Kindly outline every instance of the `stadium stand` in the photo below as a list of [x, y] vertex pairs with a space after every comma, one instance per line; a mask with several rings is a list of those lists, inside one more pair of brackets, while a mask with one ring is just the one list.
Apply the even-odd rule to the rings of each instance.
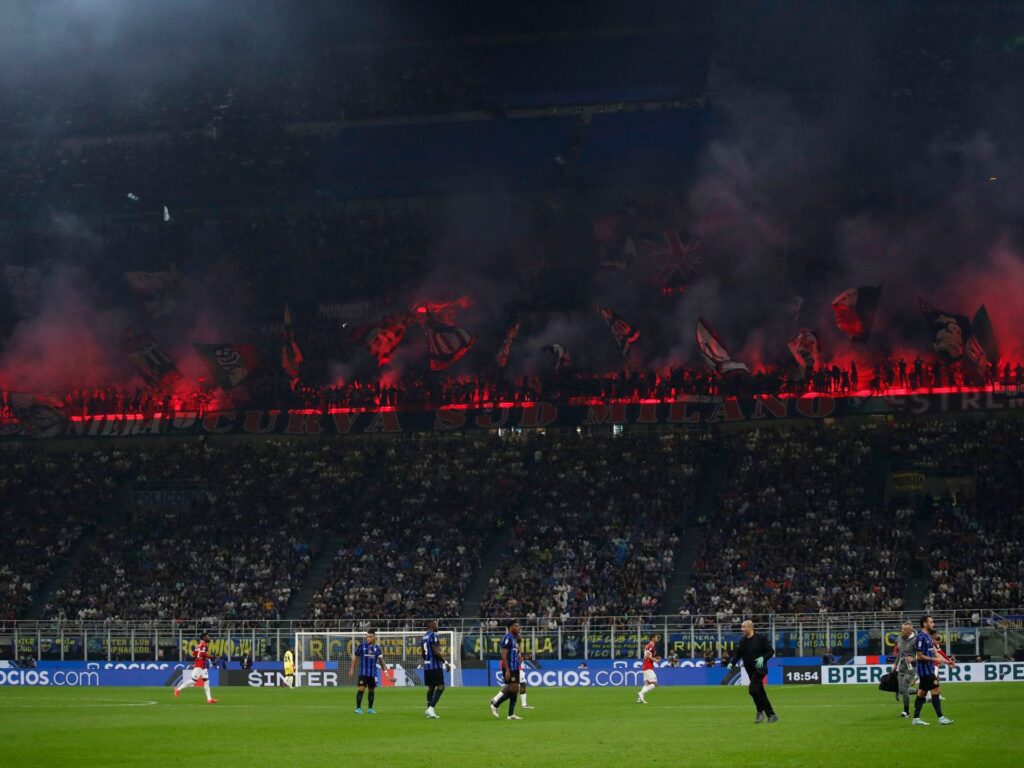
[[343, 544], [335, 556], [334, 567], [307, 610], [308, 619], [340, 617], [457, 616], [464, 591], [480, 566], [485, 543], [514, 520], [518, 502], [530, 483], [525, 470], [522, 446], [492, 440], [484, 441], [452, 439], [439, 444], [402, 442], [380, 449], [367, 467], [370, 492], [343, 526]]
[[[86, 618], [277, 617], [303, 579], [321, 544], [322, 533], [338, 525], [339, 516], [365, 488], [365, 453], [336, 446], [283, 442], [213, 446], [201, 442], [166, 447], [95, 453], [95, 481], [110, 483], [123, 498], [119, 506], [116, 494], [92, 511], [102, 518], [85, 556], [44, 610], [48, 617]], [[131, 490], [169, 491], [173, 501], [134, 501]], [[175, 501], [176, 494], [185, 494], [187, 501]]]
[[705, 535], [682, 611], [695, 614], [712, 610], [721, 615], [748, 614], [761, 610], [793, 612], [891, 610], [900, 608], [911, 544], [906, 510], [899, 510], [892, 517], [880, 503], [880, 489], [872, 488], [874, 427], [855, 425], [820, 429], [758, 429], [724, 437], [724, 446], [728, 460], [727, 479], [719, 507], [705, 522]]
[[527, 494], [503, 535], [509, 543], [481, 608], [482, 614], [499, 618], [508, 614], [550, 618], [600, 615], [655, 614], [662, 607], [667, 580], [673, 572], [680, 537], [708, 442], [706, 437], [684, 435], [589, 441], [555, 440], [537, 443], [527, 486]]
[[[187, 441], [158, 445], [2, 451], [3, 525], [2, 617], [25, 617], [48, 585], [49, 603], [35, 611], [49, 618], [88, 619], [279, 618], [319, 557], [334, 561], [304, 613], [311, 620], [455, 615], [492, 542], [507, 541], [481, 605], [481, 614], [556, 620], [601, 615], [652, 615], [666, 610], [666, 583], [680, 568], [693, 571], [679, 612], [724, 617], [764, 611], [822, 613], [901, 609], [915, 558], [924, 558], [928, 582], [927, 605], [941, 610], [1020, 603], [1023, 561], [1019, 450], [1024, 430], [1014, 418], [987, 422], [950, 418], [800, 427], [776, 426], [696, 433], [459, 437], [420, 440], [353, 438], [332, 441], [228, 439], [216, 444]], [[939, 482], [956, 481], [960, 490], [884, 498], [887, 473], [909, 467]], [[706, 514], [693, 518], [694, 500], [700, 484], [718, 494]], [[692, 563], [677, 561], [691, 535], [700, 542]], [[928, 542], [914, 541], [915, 521], [927, 520]], [[47, 583], [65, 563], [73, 564], [62, 583]]]
[[[925, 604], [934, 609], [966, 608], [983, 604], [1016, 605], [1024, 596], [1024, 509], [1021, 480], [1021, 449], [1024, 444], [1024, 431], [1016, 420], [931, 423], [922, 430], [935, 438], [935, 470], [968, 474], [974, 481], [974, 489], [945, 495], [942, 499], [932, 528], [927, 565], [931, 580]], [[951, 456], [952, 466], [947, 463], [943, 456]]]

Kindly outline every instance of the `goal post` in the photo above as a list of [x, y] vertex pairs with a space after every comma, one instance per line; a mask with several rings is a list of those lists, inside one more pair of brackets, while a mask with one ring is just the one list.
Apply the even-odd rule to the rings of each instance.
[[[321, 670], [336, 671], [339, 686], [356, 686], [358, 676], [358, 665], [354, 676], [348, 675], [353, 654], [366, 635], [366, 631], [302, 631], [295, 634], [295, 657], [297, 672], [297, 684], [301, 685], [305, 673]], [[376, 642], [381, 646], [387, 673], [380, 678], [380, 686], [412, 687], [424, 685], [422, 640], [425, 630], [420, 632], [404, 631], [376, 631]], [[437, 630], [437, 635], [442, 656], [451, 663], [451, 669], [445, 671], [446, 686], [462, 687], [461, 633], [450, 630]]]

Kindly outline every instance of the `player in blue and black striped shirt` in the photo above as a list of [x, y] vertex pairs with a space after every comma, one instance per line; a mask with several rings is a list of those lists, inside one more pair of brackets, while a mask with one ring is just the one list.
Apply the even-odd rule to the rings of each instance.
[[490, 701], [491, 714], [496, 718], [500, 717], [498, 707], [505, 701], [509, 701], [508, 714], [508, 720], [522, 720], [520, 716], [514, 714], [516, 702], [518, 697], [522, 663], [522, 659], [519, 648], [519, 639], [520, 625], [518, 621], [512, 619], [507, 626], [507, 632], [500, 644], [501, 666], [505, 684], [498, 695]]
[[382, 647], [376, 641], [375, 632], [371, 630], [356, 649], [352, 657], [350, 668], [350, 677], [355, 674], [357, 662], [359, 667], [358, 687], [356, 698], [357, 707], [355, 713], [362, 714], [362, 702], [364, 693], [368, 688], [368, 714], [376, 714], [374, 707], [375, 690], [377, 682], [377, 668], [385, 669]]
[[932, 703], [940, 724], [947, 725], [954, 722], [942, 715], [941, 691], [936, 672], [936, 664], [946, 664], [953, 666], [954, 662], [937, 653], [931, 632], [934, 628], [934, 620], [929, 614], [921, 619], [921, 631], [917, 634], [916, 649], [916, 670], [919, 680], [914, 716], [912, 725], [929, 725], [919, 717], [928, 692], [932, 692]]
[[427, 688], [427, 708], [425, 713], [428, 718], [439, 719], [434, 709], [445, 688], [444, 670], [451, 667], [449, 663], [442, 654], [440, 648], [440, 642], [437, 634], [438, 626], [437, 621], [431, 620], [427, 626], [427, 631], [421, 639], [421, 645], [424, 673], [424, 682]]

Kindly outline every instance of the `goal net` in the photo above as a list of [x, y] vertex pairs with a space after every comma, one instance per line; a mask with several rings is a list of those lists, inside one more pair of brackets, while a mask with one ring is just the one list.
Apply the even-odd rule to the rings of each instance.
[[[298, 673], [296, 683], [302, 686], [305, 673], [322, 670], [337, 672], [337, 684], [343, 686], [356, 686], [358, 676], [358, 664], [355, 675], [348, 675], [353, 654], [366, 635], [365, 631], [350, 631], [322, 632], [297, 632], [295, 642], [295, 660]], [[376, 642], [381, 646], [387, 672], [381, 676], [379, 684], [383, 686], [420, 686], [424, 685], [423, 668], [422, 632], [380, 631], [376, 633]], [[445, 685], [457, 687], [462, 686], [461, 637], [457, 632], [438, 630], [437, 634], [441, 653], [451, 664], [451, 670], [445, 672]]]

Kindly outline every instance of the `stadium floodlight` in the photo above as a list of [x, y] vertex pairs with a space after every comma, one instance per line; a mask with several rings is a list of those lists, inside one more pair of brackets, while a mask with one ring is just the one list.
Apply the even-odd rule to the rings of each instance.
[[[306, 673], [321, 670], [337, 671], [339, 685], [356, 686], [357, 676], [349, 676], [350, 662], [355, 650], [366, 635], [366, 631], [302, 631], [295, 634], [297, 684], [301, 685]], [[376, 641], [382, 648], [387, 669], [386, 677], [381, 681], [381, 686], [423, 686], [423, 658], [421, 644], [424, 631], [376, 631]], [[437, 630], [441, 654], [451, 663], [451, 669], [445, 673], [446, 686], [462, 687], [461, 634], [451, 630]]]

